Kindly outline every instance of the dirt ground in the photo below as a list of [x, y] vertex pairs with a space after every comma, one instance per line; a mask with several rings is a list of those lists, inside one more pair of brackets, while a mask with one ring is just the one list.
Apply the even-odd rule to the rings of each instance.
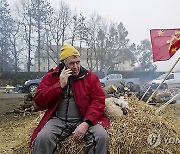
[[[28, 152], [21, 150], [23, 151], [17, 153], [16, 148], [23, 143], [28, 141], [32, 132], [34, 128], [33, 128], [36, 122], [37, 124], [37, 117], [38, 119], [40, 113], [36, 112], [37, 113], [24, 113], [26, 114], [21, 113], [21, 114], [17, 113], [13, 113], [9, 114], [9, 112], [14, 110], [14, 109], [19, 107], [20, 104], [23, 104], [23, 99], [24, 95], [23, 94], [19, 95], [13, 94], [4, 94], [0, 93], [0, 145], [1, 143], [0, 149], [0, 153], [3, 154], [10, 154], [15, 153], [13, 154], [22, 153], [28, 153]], [[164, 116], [166, 116], [168, 122], [180, 127], [180, 102], [179, 100], [176, 104], [172, 104], [170, 105], [166, 108]]]
[[[2, 154], [6, 154], [17, 153], [13, 151], [15, 151], [15, 148], [23, 142], [28, 142], [25, 138], [29, 139], [30, 135], [30, 132], [34, 129], [30, 128], [30, 126], [34, 119], [35, 119], [39, 116], [39, 112], [33, 113], [24, 112], [26, 113], [14, 113], [13, 110], [20, 107], [21, 106], [19, 105], [24, 103], [24, 94], [10, 94], [0, 93], [0, 153]], [[12, 110], [12, 114], [11, 112]]]

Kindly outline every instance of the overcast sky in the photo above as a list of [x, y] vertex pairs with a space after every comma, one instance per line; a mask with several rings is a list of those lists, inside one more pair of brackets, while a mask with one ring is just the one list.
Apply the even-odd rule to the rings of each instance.
[[[122, 22], [129, 33], [128, 37], [131, 43], [135, 43], [137, 46], [141, 41], [145, 39], [150, 39], [150, 29], [157, 29], [180, 28], [180, 0], [64, 0], [64, 2], [68, 3], [71, 9], [76, 11], [87, 17], [94, 11], [98, 13], [101, 16], [112, 21], [117, 23]], [[157, 66], [158, 66], [158, 70], [167, 71], [170, 69], [175, 62], [180, 56], [180, 48], [175, 55], [169, 60], [164, 62], [156, 62]], [[54, 8], [58, 8], [61, 0], [48, 0]], [[180, 61], [176, 66], [175, 70], [180, 70]]]

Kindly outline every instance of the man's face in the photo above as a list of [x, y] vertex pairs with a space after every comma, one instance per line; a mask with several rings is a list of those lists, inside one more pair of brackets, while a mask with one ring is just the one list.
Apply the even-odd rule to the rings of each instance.
[[65, 61], [66, 66], [68, 66], [68, 68], [72, 70], [72, 74], [73, 76], [77, 76], [79, 74], [80, 70], [80, 57], [78, 56], [72, 56], [68, 57], [67, 59], [65, 59], [64, 63]]

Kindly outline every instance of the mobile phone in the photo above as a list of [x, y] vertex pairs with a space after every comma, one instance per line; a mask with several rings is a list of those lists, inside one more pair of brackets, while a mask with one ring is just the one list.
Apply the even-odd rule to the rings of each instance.
[[[63, 62], [65, 69], [65, 70], [70, 69], [65, 62]], [[72, 73], [71, 72], [71, 74], [72, 74]]]
[[65, 64], [67, 63], [63, 62], [63, 64], [65, 68], [65, 70], [70, 68]]

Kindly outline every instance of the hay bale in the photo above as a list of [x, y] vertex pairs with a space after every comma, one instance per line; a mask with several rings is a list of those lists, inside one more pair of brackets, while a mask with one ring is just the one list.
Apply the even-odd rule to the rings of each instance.
[[82, 140], [78, 142], [74, 141], [72, 136], [69, 136], [69, 137], [64, 140], [64, 141], [60, 143], [58, 149], [59, 149], [59, 153], [57, 154], [84, 154], [86, 146], [85, 141]]
[[[128, 115], [129, 116], [125, 116], [113, 119], [113, 121], [111, 121], [111, 126], [108, 130], [108, 133], [110, 137], [110, 141], [109, 150], [111, 154], [122, 153], [157, 153], [179, 153], [180, 151], [179, 147], [180, 145], [176, 144], [169, 144], [165, 143], [164, 138], [165, 137], [166, 139], [175, 138], [180, 136], [177, 131], [177, 127], [176, 129], [172, 124], [166, 122], [165, 118], [156, 116], [155, 113], [156, 108], [154, 107], [139, 101], [135, 98], [132, 97], [127, 99], [131, 107], [131, 109]], [[151, 144], [149, 137], [152, 133], [156, 133], [156, 134], [160, 135], [161, 139], [160, 144], [157, 144], [157, 146], [153, 147], [154, 145]], [[148, 144], [148, 140], [149, 138], [149, 142]]]
[[[156, 107], [147, 104], [139, 100], [134, 96], [127, 98], [127, 100], [131, 109], [126, 117], [119, 113], [122, 108], [115, 106], [109, 102], [110, 106], [106, 106], [106, 110], [105, 112], [109, 119], [111, 123], [110, 127], [107, 131], [110, 137], [109, 150], [109, 154], [130, 153], [136, 154], [143, 153], [154, 153], [158, 154], [167, 153], [180, 153], [180, 144], [177, 140], [175, 144], [171, 143], [170, 139], [177, 139], [180, 135], [178, 130], [179, 128], [172, 124], [167, 122], [166, 117], [160, 116], [156, 116], [155, 113]], [[85, 146], [85, 142], [77, 143], [73, 141], [71, 136], [66, 139], [60, 144], [60, 154], [74, 154], [72, 153], [80, 154], [84, 152]], [[155, 140], [151, 140], [154, 134], [157, 134], [158, 139], [153, 142]], [[22, 148], [22, 144], [18, 149]]]

